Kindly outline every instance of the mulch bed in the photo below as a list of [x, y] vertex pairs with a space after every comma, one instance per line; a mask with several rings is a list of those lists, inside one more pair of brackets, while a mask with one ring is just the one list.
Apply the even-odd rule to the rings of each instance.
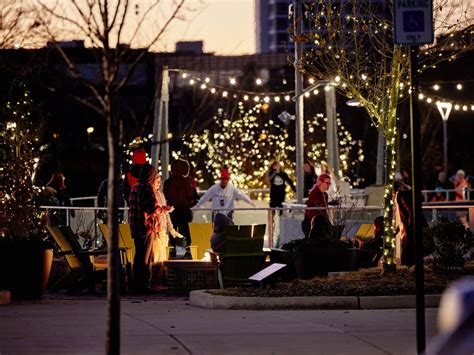
[[[387, 274], [381, 274], [381, 270], [376, 268], [338, 274], [323, 278], [317, 277], [311, 280], [297, 280], [287, 283], [278, 283], [267, 288], [251, 287], [230, 288], [221, 290], [207, 291], [216, 295], [246, 297], [290, 297], [313, 296], [376, 296], [415, 295], [415, 268], [398, 267], [395, 273]], [[474, 275], [474, 262], [469, 262], [462, 271], [442, 272], [432, 270], [429, 266], [425, 266], [425, 294], [441, 294], [451, 282], [467, 275]]]

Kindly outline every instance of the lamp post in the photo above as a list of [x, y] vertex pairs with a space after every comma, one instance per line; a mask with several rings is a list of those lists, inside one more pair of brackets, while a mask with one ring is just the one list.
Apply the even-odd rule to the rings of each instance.
[[440, 114], [442, 118], [443, 124], [443, 146], [444, 166], [444, 170], [447, 174], [448, 170], [448, 165], [447, 144], [447, 123], [452, 107], [452, 103], [447, 102], [443, 102], [437, 101], [436, 105]]

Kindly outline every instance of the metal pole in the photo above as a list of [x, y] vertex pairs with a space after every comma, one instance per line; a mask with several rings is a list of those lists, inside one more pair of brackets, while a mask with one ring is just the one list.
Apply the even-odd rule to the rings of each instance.
[[444, 155], [443, 153], [444, 161], [444, 171], [447, 175], [448, 171], [448, 158], [447, 139], [448, 141], [447, 132], [447, 120], [443, 119], [443, 143]]
[[335, 88], [331, 85], [327, 85], [325, 89], [325, 101], [327, 121], [326, 130], [326, 136], [328, 155], [328, 162], [334, 173], [340, 179], [340, 163], [338, 143], [337, 132], [337, 124], [336, 101], [336, 93]]
[[416, 318], [417, 354], [424, 354], [426, 342], [425, 335], [425, 314], [424, 291], [424, 273], [423, 250], [423, 214], [421, 206], [421, 165], [420, 142], [420, 126], [418, 102], [416, 98], [418, 97], [417, 58], [418, 50], [418, 46], [410, 46], [410, 53], [411, 92], [410, 97], [410, 118], [412, 167], [412, 203], [413, 229], [415, 241], [415, 266], [416, 288]]
[[385, 149], [385, 138], [383, 133], [381, 129], [378, 132], [377, 160], [376, 161], [376, 185], [384, 185], [385, 181], [384, 161], [385, 153], [384, 155]]
[[151, 156], [152, 164], [156, 169], [158, 166], [158, 162], [161, 156], [162, 175], [162, 179], [165, 180], [168, 178], [169, 152], [168, 133], [168, 120], [169, 92], [169, 71], [167, 66], [163, 66], [161, 86], [161, 94], [157, 103], [155, 103], [154, 117], [155, 117], [153, 129], [152, 146]]
[[444, 166], [444, 170], [447, 174], [448, 172], [448, 157], [447, 153], [448, 149], [447, 126], [447, 122], [452, 108], [452, 103], [446, 102], [436, 101], [436, 105], [441, 116], [443, 123], [443, 150]]
[[304, 149], [304, 133], [303, 129], [304, 125], [304, 99], [302, 94], [303, 88], [303, 76], [300, 70], [300, 62], [303, 52], [303, 44], [299, 39], [303, 29], [302, 7], [301, 0], [293, 0], [293, 22], [295, 41], [294, 40], [295, 52], [294, 68], [295, 82], [295, 118], [296, 122], [295, 126], [296, 132], [295, 136], [296, 168], [296, 187], [297, 203], [303, 203], [304, 187], [304, 175], [303, 171]]

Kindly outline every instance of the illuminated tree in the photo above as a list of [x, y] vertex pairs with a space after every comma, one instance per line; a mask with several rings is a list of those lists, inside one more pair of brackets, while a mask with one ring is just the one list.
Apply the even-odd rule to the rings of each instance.
[[40, 151], [42, 117], [38, 108], [33, 102], [28, 91], [21, 85], [14, 93], [11, 100], [7, 101], [6, 106], [1, 112], [2, 122], [0, 126], [0, 154], [2, 163], [0, 165], [0, 182], [1, 186], [0, 201], [1, 210], [0, 217], [0, 227], [7, 237], [18, 239], [27, 239], [41, 235], [41, 212], [38, 207], [38, 197], [41, 190], [33, 184], [34, 176], [39, 159]]
[[[238, 104], [238, 114], [234, 117], [220, 108], [218, 114], [213, 117], [214, 122], [211, 127], [200, 133], [192, 134], [183, 138], [184, 146], [179, 152], [173, 152], [174, 158], [186, 158], [196, 165], [197, 171], [201, 178], [199, 182], [209, 186], [219, 176], [220, 170], [223, 166], [227, 166], [235, 184], [244, 189], [258, 189], [267, 187], [264, 177], [273, 160], [283, 161], [285, 171], [293, 178], [295, 169], [294, 156], [295, 146], [289, 142], [289, 134], [287, 126], [268, 117], [264, 114], [268, 109], [268, 104], [258, 103], [247, 109], [241, 100]], [[307, 129], [306, 150], [310, 159], [317, 162], [324, 162], [324, 158], [327, 154], [325, 139], [326, 118], [320, 113], [307, 121]], [[364, 158], [360, 141], [355, 141], [342, 125], [341, 121], [338, 117], [340, 152], [342, 167], [342, 171], [345, 176], [351, 176], [351, 171]], [[360, 181], [351, 181], [357, 183]]]
[[[393, 184], [396, 166], [397, 108], [401, 100], [407, 96], [410, 85], [409, 78], [409, 55], [407, 47], [394, 45], [392, 35], [393, 27], [391, 10], [393, 2], [375, 2], [350, 0], [345, 2], [326, 0], [306, 4], [305, 15], [309, 32], [294, 40], [310, 43], [314, 49], [307, 52], [301, 63], [301, 70], [313, 77], [330, 79], [346, 97], [356, 100], [365, 108], [375, 126], [385, 136], [385, 170], [384, 219], [385, 223], [384, 266], [386, 270], [395, 268], [394, 250], [395, 246], [395, 236], [392, 219], [392, 204]], [[436, 33], [462, 29], [472, 21], [469, 11], [462, 6], [462, 1], [448, 3], [444, 1], [434, 7]], [[419, 56], [420, 68], [425, 69], [434, 65], [440, 60], [452, 58], [452, 52], [448, 55], [436, 49], [450, 48], [450, 37], [446, 36], [433, 47], [427, 48]], [[459, 49], [463, 50], [467, 47], [462, 41], [471, 38], [468, 32], [460, 41]], [[453, 10], [457, 8], [463, 9], [458, 14]]]

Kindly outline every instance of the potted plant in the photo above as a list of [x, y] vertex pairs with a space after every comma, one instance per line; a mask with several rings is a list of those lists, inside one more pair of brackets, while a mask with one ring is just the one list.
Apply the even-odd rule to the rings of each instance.
[[474, 238], [473, 233], [460, 222], [448, 220], [447, 218], [441, 217], [438, 221], [424, 230], [424, 245], [428, 253], [432, 252], [433, 267], [445, 271], [454, 271], [462, 269], [468, 256], [469, 252], [474, 245]]
[[319, 215], [313, 219], [313, 225], [308, 238], [294, 240], [282, 246], [282, 249], [287, 251], [287, 257], [288, 261], [294, 264], [298, 278], [307, 279], [317, 276], [327, 276], [328, 272], [335, 271], [350, 271], [355, 269], [357, 250], [350, 241], [345, 241], [340, 239], [339, 231], [331, 225], [325, 216]]
[[0, 289], [10, 290], [12, 299], [37, 299], [41, 297], [46, 286], [53, 259], [53, 251], [49, 243], [45, 242], [43, 215], [39, 208], [40, 199], [42, 190], [32, 184], [38, 160], [35, 148], [39, 143], [37, 117], [31, 115], [32, 103], [28, 92], [21, 87], [21, 94], [13, 101], [7, 102], [5, 110], [1, 113], [3, 122], [0, 127], [0, 150], [1, 160], [0, 179], [2, 187], [0, 195], [1, 212], [0, 217]]

